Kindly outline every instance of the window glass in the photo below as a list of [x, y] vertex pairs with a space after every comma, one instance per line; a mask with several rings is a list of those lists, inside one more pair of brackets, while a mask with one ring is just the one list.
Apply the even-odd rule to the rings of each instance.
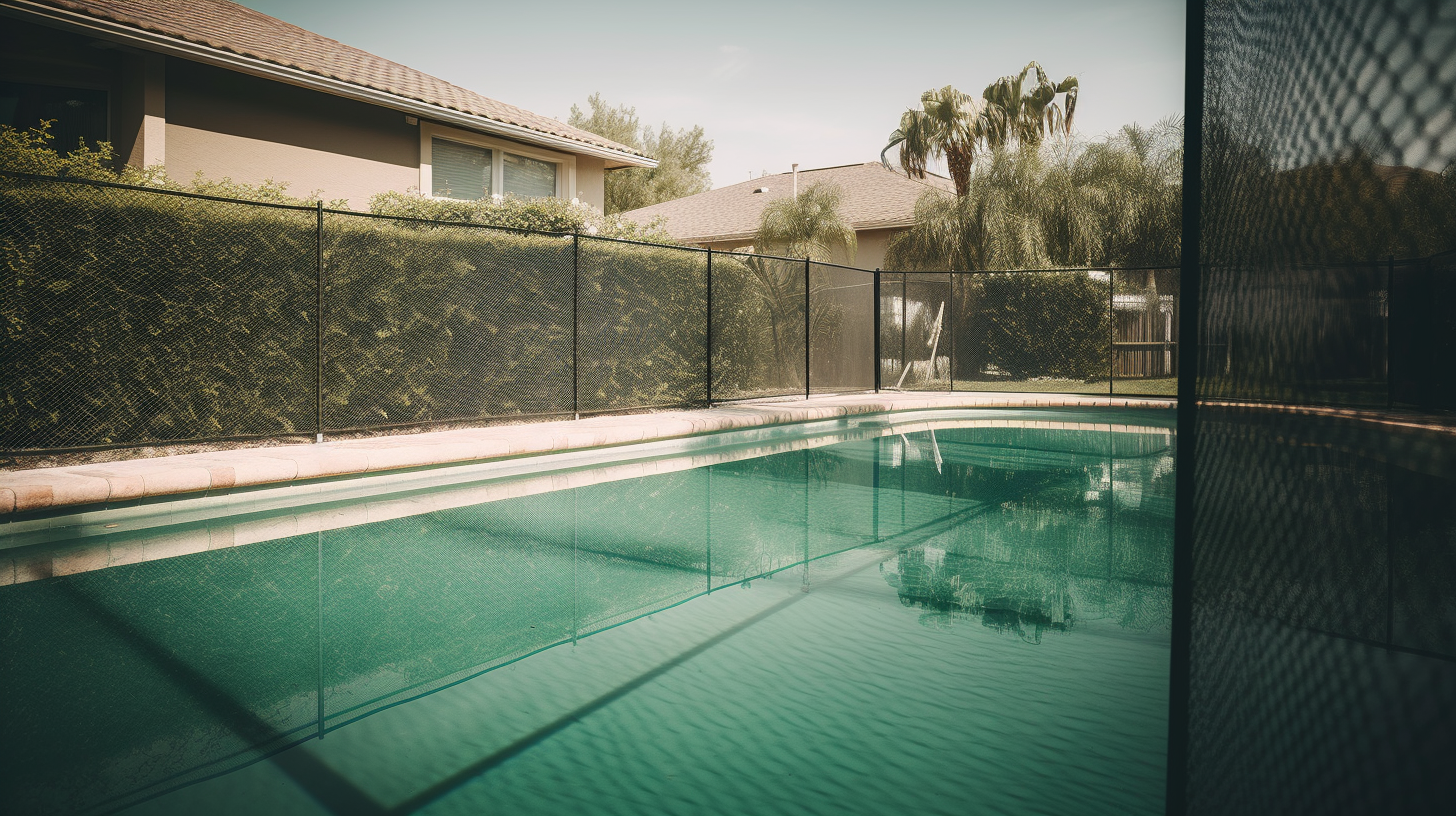
[[435, 138], [431, 140], [432, 164], [431, 174], [432, 184], [431, 194], [438, 197], [471, 200], [485, 198], [491, 194], [492, 158], [491, 150]]
[[81, 141], [93, 148], [100, 142], [109, 140], [107, 97], [106, 91], [12, 82], [0, 82], [0, 123], [22, 130], [38, 127], [42, 120], [54, 120], [49, 131], [54, 138], [48, 143], [63, 156], [76, 149]]
[[504, 192], [524, 198], [552, 197], [556, 195], [557, 185], [557, 164], [507, 153], [503, 155], [504, 163]]

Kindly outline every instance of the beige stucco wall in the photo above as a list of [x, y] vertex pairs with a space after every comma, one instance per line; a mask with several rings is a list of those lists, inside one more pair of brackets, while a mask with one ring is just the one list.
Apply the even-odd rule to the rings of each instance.
[[881, 229], [879, 230], [865, 230], [857, 232], [858, 250], [854, 266], [867, 269], [884, 268], [884, 260], [887, 247], [890, 238], [902, 230]]
[[269, 179], [286, 182], [295, 196], [321, 189], [324, 199], [346, 198], [353, 209], [367, 209], [369, 197], [381, 191], [415, 188], [419, 181], [419, 136], [417, 126], [408, 124], [402, 112], [181, 60], [169, 59], [166, 71], [166, 169], [172, 178], [189, 181], [198, 171], [208, 177], [256, 184]]
[[[420, 186], [420, 130], [396, 110], [128, 47], [111, 47], [84, 36], [7, 18], [0, 28], [0, 76], [9, 80], [102, 89], [109, 91], [109, 138], [122, 162], [141, 167], [161, 163], [172, 178], [187, 183], [199, 172], [210, 178], [257, 184], [269, 179], [286, 182], [291, 193], [301, 196], [320, 189], [325, 199], [347, 199], [352, 209], [366, 209], [371, 195], [387, 190], [406, 191]], [[601, 208], [604, 202], [604, 160], [577, 155], [575, 189], [561, 191]]]
[[[885, 252], [890, 238], [902, 230], [898, 229], [860, 230], [856, 233], [857, 249], [852, 257], [842, 250], [837, 249], [831, 253], [831, 261], [838, 264], [870, 270], [884, 267]], [[751, 237], [739, 240], [701, 243], [697, 245], [717, 250], [729, 251], [742, 248], [752, 243]]]
[[573, 192], [572, 196], [601, 210], [604, 208], [605, 159], [579, 155], [576, 160], [576, 184], [577, 190]]

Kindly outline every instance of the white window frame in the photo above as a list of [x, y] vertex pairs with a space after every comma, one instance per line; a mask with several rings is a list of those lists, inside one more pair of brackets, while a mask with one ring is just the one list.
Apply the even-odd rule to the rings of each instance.
[[576, 155], [557, 152], [443, 125], [422, 121], [419, 126], [420, 138], [420, 170], [419, 191], [424, 196], [446, 200], [457, 200], [433, 195], [432, 160], [432, 139], [437, 138], [491, 150], [492, 158], [491, 189], [494, 195], [504, 195], [504, 168], [503, 153], [507, 152], [557, 165], [555, 198], [570, 198], [568, 191], [576, 189]]

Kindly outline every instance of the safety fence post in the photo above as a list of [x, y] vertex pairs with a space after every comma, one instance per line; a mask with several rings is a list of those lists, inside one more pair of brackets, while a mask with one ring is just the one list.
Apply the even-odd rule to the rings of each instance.
[[875, 392], [879, 393], [881, 386], [881, 359], [882, 355], [881, 346], [881, 313], [882, 309], [881, 292], [881, 268], [875, 268], [873, 275], [874, 307], [873, 321], [874, 333], [874, 366], [873, 371]]
[[572, 346], [573, 411], [574, 419], [580, 419], [579, 400], [578, 346], [579, 332], [579, 315], [578, 310], [579, 288], [579, 233], [573, 233], [573, 303]]
[[324, 367], [324, 289], [325, 285], [323, 253], [324, 208], [323, 201], [319, 200], [316, 204], [316, 295], [315, 314], [316, 372], [315, 395], [316, 430], [316, 443], [322, 443], [324, 439], [323, 381]]
[[706, 276], [707, 282], [706, 305], [706, 326], [707, 330], [706, 339], [706, 388], [707, 406], [711, 409], [713, 402], [712, 393], [713, 371], [713, 305], [712, 264], [713, 252], [710, 246], [707, 250], [707, 263]]
[[804, 299], [805, 334], [805, 396], [807, 400], [810, 396], [810, 341], [811, 337], [810, 326], [810, 274], [811, 260], [806, 256], [804, 271], [804, 284], [805, 288]]

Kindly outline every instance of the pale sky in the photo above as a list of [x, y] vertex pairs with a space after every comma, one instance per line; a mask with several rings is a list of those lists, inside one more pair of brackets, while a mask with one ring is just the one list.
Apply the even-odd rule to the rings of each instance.
[[1055, 82], [1075, 74], [1082, 85], [1074, 124], [1083, 136], [1095, 137], [1131, 122], [1146, 124], [1183, 111], [1184, 0], [1126, 0], [1034, 3], [905, 0], [822, 2], [608, 2], [498, 3], [469, 0], [242, 0], [250, 7], [510, 104], [564, 120], [571, 106], [598, 91], [611, 103], [635, 106], [643, 123], [703, 127], [716, 146], [710, 170], [715, 188], [800, 163], [802, 169], [876, 160], [901, 113], [926, 90], [950, 84], [978, 96], [986, 84], [1036, 59]]

